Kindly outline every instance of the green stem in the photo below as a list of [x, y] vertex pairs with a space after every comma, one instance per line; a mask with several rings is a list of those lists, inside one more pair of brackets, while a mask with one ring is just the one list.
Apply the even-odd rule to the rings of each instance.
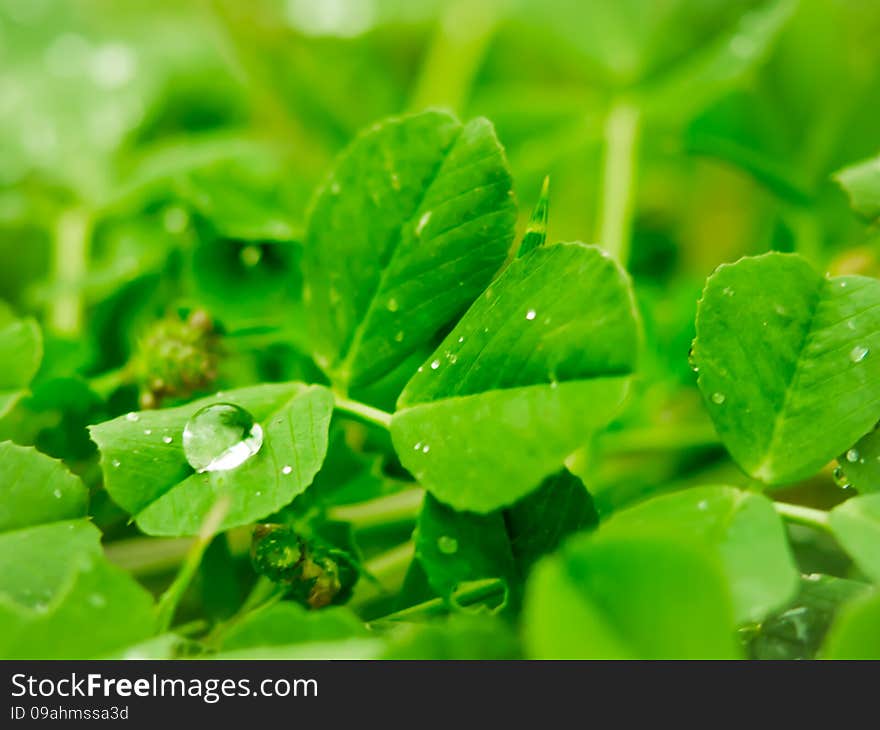
[[699, 423], [695, 424], [681, 424], [660, 428], [654, 427], [636, 428], [613, 432], [607, 432], [601, 435], [600, 442], [603, 449], [612, 452], [635, 452], [681, 450], [690, 448], [712, 446], [720, 443], [717, 433], [711, 423]]
[[778, 514], [788, 521], [793, 523], [810, 527], [818, 530], [827, 532], [830, 531], [829, 513], [825, 511], [788, 503], [778, 502], [774, 502], [774, 506]]
[[49, 302], [47, 316], [48, 323], [52, 330], [63, 336], [74, 337], [81, 332], [83, 321], [84, 305], [82, 293], [82, 283], [87, 273], [92, 227], [92, 217], [86, 209], [81, 207], [73, 207], [62, 212], [57, 221], [54, 234], [52, 257], [52, 276], [57, 292]]
[[424, 498], [424, 489], [414, 488], [386, 496], [351, 505], [345, 505], [329, 508], [327, 512], [328, 518], [335, 521], [350, 522], [357, 530], [363, 530], [395, 523], [415, 520]]
[[169, 629], [180, 601], [191, 582], [200, 564], [206, 550], [219, 528], [228, 510], [230, 502], [229, 497], [221, 497], [214, 505], [205, 519], [199, 534], [192, 544], [174, 580], [159, 599], [157, 607], [157, 633], [161, 634]]
[[624, 267], [628, 263], [636, 183], [636, 175], [641, 116], [639, 108], [627, 100], [619, 99], [612, 103], [606, 121], [604, 133], [605, 152], [602, 185], [602, 199], [597, 232], [597, 242]]
[[377, 425], [386, 430], [390, 430], [392, 415], [386, 412], [354, 400], [350, 400], [339, 395], [335, 395], [335, 407], [340, 410], [356, 416], [372, 424]]
[[[496, 578], [489, 578], [471, 582], [467, 587], [454, 593], [453, 598], [456, 605], [464, 607], [484, 601], [504, 592], [505, 585], [503, 580]], [[449, 612], [449, 603], [442, 598], [435, 598], [395, 612], [377, 619], [370, 623], [405, 620], [443, 614]]]
[[350, 604], [354, 608], [360, 607], [381, 596], [396, 592], [402, 584], [414, 556], [414, 544], [409, 541], [367, 561], [364, 567], [371, 579], [360, 579], [356, 585]]
[[420, 111], [428, 107], [439, 106], [461, 113], [469, 95], [475, 77], [482, 63], [497, 24], [498, 15], [497, 0], [484, 0], [478, 3], [471, 0], [453, 0], [447, 7], [437, 26], [433, 39], [424, 60], [409, 103], [410, 111]]

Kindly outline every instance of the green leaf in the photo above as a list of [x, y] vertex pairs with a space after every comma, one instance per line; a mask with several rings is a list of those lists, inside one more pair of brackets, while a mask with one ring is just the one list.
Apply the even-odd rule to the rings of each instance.
[[4, 507], [0, 517], [0, 656], [7, 658], [75, 658], [95, 656], [147, 637], [153, 630], [152, 598], [126, 574], [106, 561], [100, 543], [101, 533], [85, 519], [72, 519], [85, 515], [87, 499], [85, 487], [59, 463], [31, 449], [8, 443], [0, 444], [0, 482], [7, 493], [1, 503]]
[[838, 172], [834, 177], [849, 196], [851, 206], [859, 215], [871, 222], [876, 222], [880, 217], [880, 156], [850, 166]]
[[221, 650], [230, 651], [248, 648], [280, 646], [317, 642], [326, 642], [368, 636], [368, 632], [362, 622], [346, 608], [332, 607], [317, 611], [309, 611], [298, 604], [286, 601], [253, 611], [232, 626], [224, 636], [221, 645]]
[[836, 539], [851, 557], [862, 572], [875, 583], [880, 583], [880, 493], [852, 498], [833, 508], [829, 514], [829, 525]]
[[859, 595], [870, 590], [867, 584], [826, 575], [812, 574], [803, 576], [799, 595], [786, 610], [764, 620], [758, 625], [750, 628], [747, 638], [749, 658], [771, 660], [802, 660], [815, 658], [833, 620], [841, 605]]
[[537, 564], [527, 587], [524, 622], [527, 652], [534, 658], [571, 659], [712, 659], [735, 658], [739, 655], [733, 637], [733, 614], [721, 567], [698, 547], [652, 536], [599, 535], [579, 536], [569, 541], [558, 554]]
[[[132, 515], [140, 528], [148, 534], [173, 536], [197, 534], [208, 513], [223, 494], [232, 501], [217, 531], [258, 520], [282, 508], [306, 489], [322, 464], [327, 449], [329, 424], [333, 408], [333, 397], [326, 388], [295, 383], [282, 383], [249, 387], [198, 400], [180, 407], [130, 414], [89, 428], [92, 438], [99, 446], [106, 489], [117, 503]], [[195, 473], [186, 460], [182, 446], [182, 433], [189, 418], [202, 407], [218, 402], [235, 404], [247, 410], [263, 428], [264, 436], [261, 450], [235, 469], [221, 472]]]
[[880, 660], [880, 593], [873, 592], [855, 599], [844, 607], [832, 626], [821, 653], [821, 658], [843, 660]]
[[443, 620], [422, 624], [412, 624], [400, 627], [390, 638], [389, 645], [382, 655], [382, 659], [453, 660], [480, 660], [519, 659], [521, 651], [515, 636], [508, 626], [485, 615], [451, 614]]
[[880, 429], [876, 428], [863, 437], [851, 448], [844, 453], [838, 456], [839, 472], [837, 472], [839, 482], [853, 487], [861, 493], [870, 493], [880, 491]]
[[517, 257], [522, 257], [530, 251], [545, 244], [547, 233], [547, 224], [549, 213], [549, 177], [545, 177], [543, 182], [538, 201], [530, 217], [528, 224], [517, 253]]
[[12, 319], [5, 310], [0, 310], [0, 362], [4, 363], [0, 371], [0, 417], [6, 415], [23, 395], [38, 369], [41, 361], [43, 352], [41, 335], [38, 325], [32, 319], [18, 320]]
[[22, 447], [7, 441], [0, 443], [0, 533], [40, 524], [70, 519], [85, 516], [88, 502], [88, 492], [79, 478], [70, 473], [62, 463], [46, 456], [29, 447]]
[[508, 592], [518, 588], [516, 567], [502, 512], [497, 512], [486, 515], [455, 511], [427, 494], [413, 537], [416, 548], [416, 557], [422, 565], [433, 589], [442, 597], [450, 600], [460, 583], [485, 578], [499, 578], [505, 582]]
[[741, 468], [767, 484], [785, 483], [808, 477], [874, 427], [880, 412], [880, 281], [859, 276], [823, 277], [798, 256], [771, 253], [719, 267], [708, 281], [698, 308], [692, 361], [699, 372], [698, 382], [720, 437]]
[[345, 151], [313, 202], [308, 222], [303, 265], [308, 288], [303, 295], [309, 312], [316, 357], [340, 387], [364, 386], [378, 379], [410, 355], [426, 347], [475, 299], [503, 262], [512, 241], [516, 211], [507, 164], [490, 122], [480, 118], [463, 125], [447, 113], [428, 112], [383, 122], [364, 133]]
[[724, 485], [693, 488], [654, 498], [615, 514], [601, 529], [602, 534], [613, 533], [636, 535], [660, 530], [697, 542], [704, 542], [720, 559], [730, 588], [737, 623], [760, 620], [789, 602], [797, 590], [799, 574], [793, 561], [782, 522], [768, 498]]
[[640, 334], [631, 288], [625, 273], [596, 247], [567, 243], [539, 248], [512, 263], [482, 295], [410, 381], [401, 395], [391, 425], [393, 443], [403, 465], [438, 499], [458, 509], [485, 513], [510, 504], [537, 487], [546, 476], [559, 470], [565, 458], [613, 418], [623, 402], [637, 358]]

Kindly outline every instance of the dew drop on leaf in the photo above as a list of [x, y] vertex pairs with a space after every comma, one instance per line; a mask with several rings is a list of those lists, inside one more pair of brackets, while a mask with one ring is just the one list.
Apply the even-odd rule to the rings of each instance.
[[399, 308], [399, 304], [395, 298], [390, 298], [387, 302], [386, 306], [387, 306], [388, 311], [392, 312], [396, 312]]
[[144, 435], [148, 436], [152, 434], [152, 430], [150, 429], [145, 429], [144, 431]]
[[849, 488], [849, 482], [847, 477], [842, 467], [838, 466], [833, 469], [832, 476], [834, 481], [836, 485], [844, 489]]
[[535, 319], [536, 315], [536, 311], [534, 309], [530, 309], [526, 314], [526, 319], [531, 321]]
[[458, 549], [458, 542], [455, 538], [444, 535], [437, 538], [437, 547], [440, 552], [444, 554], [449, 555], [456, 553]]
[[233, 404], [225, 403], [217, 403], [205, 407], [196, 412], [188, 421], [183, 432], [183, 448], [187, 461], [198, 472], [227, 471], [238, 467], [260, 450], [263, 442], [263, 429], [245, 409]]
[[426, 211], [420, 218], [416, 226], [415, 231], [415, 236], [420, 236], [425, 227], [430, 220], [432, 214], [431, 211]]
[[171, 444], [173, 440], [171, 436], [166, 436], [162, 438], [163, 443], [167, 444]]
[[714, 392], [711, 397], [712, 402], [718, 405], [724, 404], [726, 397], [723, 393], [719, 392]]
[[127, 421], [131, 422], [135, 422], [139, 421], [139, 417], [140, 418], [138, 414], [134, 412], [128, 412], [125, 417]]
[[440, 361], [436, 359], [431, 362], [430, 366], [432, 370], [436, 370], [438, 369], [440, 365]]
[[287, 475], [291, 474], [292, 471], [292, 467], [290, 465], [286, 465], [282, 467], [282, 474]]
[[862, 361], [866, 358], [869, 353], [869, 349], [867, 347], [860, 345], [856, 345], [851, 351], [849, 356], [851, 361], [854, 363], [858, 363]]
[[113, 461], [112, 459], [111, 465], [115, 468], [119, 468], [121, 464], [121, 462], [119, 460], [115, 459]]
[[427, 444], [425, 444], [421, 449], [423, 453], [427, 454], [430, 450], [430, 446]]
[[849, 449], [846, 454], [846, 458], [850, 463], [854, 463], [859, 461], [860, 455], [857, 449]]

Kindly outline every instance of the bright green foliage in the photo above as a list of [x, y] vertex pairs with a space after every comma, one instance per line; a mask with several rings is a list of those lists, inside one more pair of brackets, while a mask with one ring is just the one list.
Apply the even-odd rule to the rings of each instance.
[[42, 357], [42, 340], [38, 325], [32, 320], [16, 320], [4, 309], [0, 308], [0, 362], [4, 363], [0, 371], [0, 417], [4, 416], [22, 396], [36, 373]]
[[304, 264], [307, 304], [318, 361], [341, 387], [371, 383], [410, 355], [426, 347], [478, 295], [502, 263], [512, 241], [515, 212], [510, 174], [490, 122], [480, 118], [464, 125], [446, 113], [430, 112], [382, 123], [361, 135], [343, 155], [319, 191], [309, 215]]
[[855, 600], [843, 609], [830, 631], [821, 653], [822, 658], [848, 660], [880, 660], [880, 594], [875, 592]]
[[720, 560], [729, 585], [737, 622], [759, 621], [776, 609], [780, 608], [792, 598], [798, 586], [798, 573], [794, 565], [781, 520], [775, 512], [770, 501], [761, 495], [721, 486], [717, 487], [698, 487], [649, 500], [615, 514], [602, 528], [602, 533], [633, 535], [665, 531], [678, 537], [704, 543]]
[[880, 583], [880, 495], [875, 494], [851, 499], [834, 508], [829, 515], [829, 525], [836, 539], [853, 559], [860, 570], [875, 583]]
[[[332, 395], [322, 387], [289, 383], [246, 388], [203, 399], [175, 408], [130, 414], [90, 428], [92, 435], [101, 450], [103, 471], [107, 490], [116, 502], [134, 517], [140, 528], [149, 535], [190, 535], [198, 533], [210, 511], [221, 497], [229, 497], [229, 505], [220, 523], [221, 529], [248, 523], [266, 516], [286, 505], [310, 484], [326, 453], [329, 423], [333, 405]], [[219, 402], [232, 403], [248, 411], [264, 430], [263, 445], [258, 453], [234, 470], [199, 474], [187, 463], [182, 446], [183, 432], [189, 418], [204, 406]]]
[[845, 276], [826, 279], [799, 257], [773, 253], [720, 267], [709, 279], [698, 309], [692, 364], [699, 372], [698, 383], [719, 434], [742, 469], [767, 484], [785, 483], [809, 476], [873, 428], [880, 413], [880, 282], [865, 277]]
[[524, 618], [527, 650], [535, 658], [641, 659], [735, 658], [738, 654], [733, 637], [733, 611], [721, 567], [699, 547], [671, 539], [631, 535], [600, 535], [596, 537], [582, 537], [566, 543], [560, 554], [539, 564], [528, 585]]
[[636, 363], [640, 331], [626, 275], [598, 249], [574, 242], [538, 248], [509, 266], [468, 311], [408, 383], [399, 398], [391, 429], [395, 446], [404, 466], [440, 500], [458, 509], [486, 512], [508, 505], [536, 488], [543, 478], [558, 470], [567, 456], [588, 440], [591, 433], [607, 424], [619, 410]]
[[852, 206], [855, 211], [870, 222], [876, 222], [880, 217], [880, 156], [852, 166], [838, 172], [835, 177], [839, 183], [848, 194]]

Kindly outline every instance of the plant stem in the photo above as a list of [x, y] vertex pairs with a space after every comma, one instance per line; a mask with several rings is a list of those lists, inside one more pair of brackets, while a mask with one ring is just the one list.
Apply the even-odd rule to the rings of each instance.
[[[471, 582], [467, 587], [454, 593], [454, 602], [461, 607], [475, 604], [501, 593], [505, 590], [505, 584], [500, 578], [489, 578]], [[370, 623], [404, 620], [442, 614], [449, 611], [448, 601], [438, 597], [387, 615], [375, 620]]]
[[670, 451], [718, 445], [720, 441], [712, 423], [698, 424], [677, 424], [673, 426], [635, 428], [603, 433], [600, 437], [601, 448], [610, 452]]
[[58, 290], [48, 304], [47, 321], [52, 330], [63, 336], [74, 337], [81, 332], [84, 307], [81, 286], [87, 271], [92, 228], [92, 217], [84, 207], [73, 207], [62, 212], [57, 221], [54, 235], [52, 257], [52, 272], [53, 281]]
[[386, 430], [390, 429], [392, 415], [386, 412], [356, 401], [350, 400], [339, 395], [335, 395], [335, 405], [338, 409], [359, 417], [363, 420], [378, 426]]
[[774, 506], [778, 514], [790, 522], [801, 525], [807, 526], [818, 530], [827, 532], [830, 531], [829, 520], [829, 513], [825, 511], [788, 503], [778, 502], [774, 502]]
[[189, 586], [200, 564], [204, 554], [208, 546], [217, 532], [230, 506], [230, 497], [222, 497], [217, 500], [205, 519], [199, 534], [191, 545], [175, 579], [159, 599], [157, 607], [157, 633], [161, 634], [169, 629], [178, 605], [186, 590]]
[[640, 111], [633, 103], [621, 98], [612, 103], [607, 116], [604, 133], [604, 161], [602, 185], [602, 198], [597, 231], [597, 242], [624, 267], [628, 262], [636, 182], [636, 175], [641, 116]]
[[480, 3], [469, 0], [455, 0], [448, 4], [438, 24], [432, 41], [425, 57], [409, 103], [410, 110], [419, 111], [432, 106], [442, 106], [461, 113], [469, 95], [475, 77], [482, 63], [497, 23], [498, 9], [498, 0], [484, 0]]
[[397, 493], [355, 504], [338, 506], [329, 508], [327, 512], [328, 518], [335, 521], [350, 522], [357, 530], [362, 530], [394, 523], [415, 520], [424, 498], [424, 490], [419, 488], [412, 488]]

